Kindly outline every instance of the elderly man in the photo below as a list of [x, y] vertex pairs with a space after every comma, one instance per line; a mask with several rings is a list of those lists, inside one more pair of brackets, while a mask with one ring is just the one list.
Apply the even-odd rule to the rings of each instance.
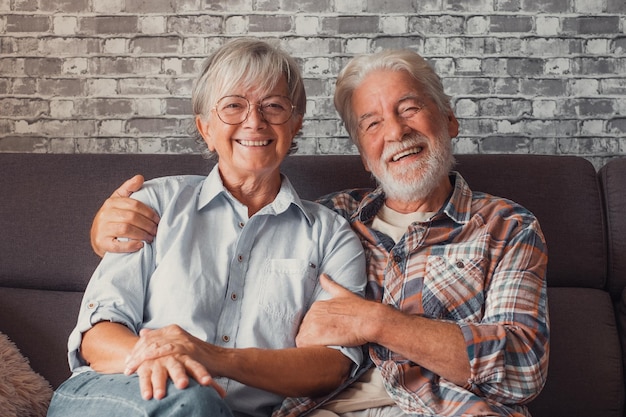
[[[368, 291], [366, 299], [356, 296], [322, 275], [322, 285], [334, 298], [315, 303], [302, 323], [297, 340], [299, 346], [327, 345], [368, 346], [371, 362], [351, 385], [335, 396], [321, 402], [308, 399], [289, 399], [277, 413], [295, 415], [318, 406], [315, 415], [386, 416], [415, 415], [420, 416], [529, 415], [524, 404], [539, 394], [547, 375], [549, 340], [545, 273], [547, 262], [545, 241], [536, 218], [524, 208], [510, 201], [471, 190], [461, 176], [452, 170], [454, 163], [450, 140], [458, 134], [458, 124], [438, 76], [421, 56], [411, 51], [395, 50], [354, 58], [343, 70], [336, 81], [335, 104], [369, 171], [376, 177], [380, 186], [374, 190], [350, 190], [327, 196], [320, 201], [345, 217], [360, 236], [368, 258]], [[91, 239], [97, 251], [128, 249], [115, 240], [117, 212], [136, 209], [127, 205], [125, 198], [111, 198], [95, 221]], [[143, 238], [156, 227], [145, 207], [133, 215], [132, 237]], [[118, 196], [127, 195], [141, 184], [137, 180], [126, 183], [117, 192]]]

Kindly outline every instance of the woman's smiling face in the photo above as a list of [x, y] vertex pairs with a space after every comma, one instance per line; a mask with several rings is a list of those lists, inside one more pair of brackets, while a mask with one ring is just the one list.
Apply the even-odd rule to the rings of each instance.
[[216, 109], [212, 108], [210, 113], [207, 117], [197, 116], [196, 124], [210, 151], [215, 151], [219, 157], [220, 171], [223, 177], [231, 179], [253, 176], [263, 176], [273, 173], [278, 173], [280, 164], [289, 152], [293, 139], [302, 127], [302, 115], [294, 112], [286, 123], [280, 124], [269, 124], [256, 105], [269, 96], [290, 96], [286, 81], [283, 76], [271, 91], [243, 91], [239, 88], [226, 92], [225, 96], [235, 95], [245, 97], [251, 104], [251, 109], [246, 119], [239, 124], [227, 124], [218, 117]]

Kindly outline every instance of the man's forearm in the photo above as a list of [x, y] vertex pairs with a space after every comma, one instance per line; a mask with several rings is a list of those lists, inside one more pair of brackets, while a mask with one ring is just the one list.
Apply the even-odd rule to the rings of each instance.
[[393, 352], [397, 353], [444, 378], [460, 386], [466, 385], [471, 375], [470, 365], [464, 338], [461, 329], [454, 323], [444, 322], [426, 318], [416, 315], [409, 315], [386, 305], [380, 304], [370, 312], [369, 318], [365, 318], [364, 322], [369, 324], [366, 329], [368, 341], [384, 346]]
[[306, 396], [318, 396], [326, 394], [339, 386], [349, 375], [353, 362], [339, 351], [325, 347], [308, 347], [273, 350], [252, 348], [242, 349], [229, 349], [221, 353], [217, 371], [219, 375], [236, 380], [244, 384], [285, 396], [293, 397]]

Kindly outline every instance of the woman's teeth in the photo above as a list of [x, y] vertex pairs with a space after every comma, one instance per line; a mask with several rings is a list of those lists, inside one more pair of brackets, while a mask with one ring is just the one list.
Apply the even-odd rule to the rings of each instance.
[[270, 141], [269, 140], [259, 141], [252, 141], [240, 140], [239, 143], [244, 146], [253, 147], [265, 146], [269, 145]]

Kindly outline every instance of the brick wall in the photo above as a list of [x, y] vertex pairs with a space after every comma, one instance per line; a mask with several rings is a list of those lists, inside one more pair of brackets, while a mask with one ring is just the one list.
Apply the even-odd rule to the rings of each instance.
[[599, 166], [609, 158], [626, 153], [626, 1], [617, 0], [0, 0], [0, 152], [96, 153], [101, 152], [166, 153], [196, 152], [196, 148], [186, 131], [190, 120], [190, 86], [206, 55], [230, 37], [280, 38], [282, 46], [298, 59], [304, 71], [309, 100], [305, 126], [299, 141], [300, 154], [354, 153], [331, 103], [335, 76], [346, 60], [355, 54], [393, 47], [413, 48], [429, 59], [442, 77], [461, 124], [461, 134], [455, 142], [456, 153], [527, 153], [583, 155]]

